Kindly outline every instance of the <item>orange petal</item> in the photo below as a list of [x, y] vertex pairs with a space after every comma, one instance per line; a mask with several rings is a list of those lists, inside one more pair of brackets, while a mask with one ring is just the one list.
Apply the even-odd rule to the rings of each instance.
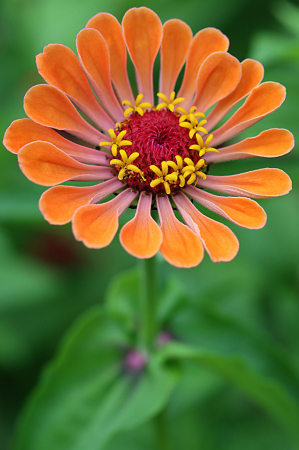
[[205, 207], [225, 218], [240, 226], [253, 229], [258, 229], [263, 227], [266, 222], [266, 214], [262, 207], [252, 200], [247, 198], [229, 197], [216, 196], [192, 186], [188, 186], [184, 191], [196, 201]]
[[225, 52], [215, 52], [206, 58], [199, 70], [197, 81], [197, 85], [195, 98], [192, 103], [199, 111], [204, 112], [217, 102], [226, 97], [236, 88], [241, 78], [242, 71], [240, 62], [236, 58]]
[[98, 141], [106, 139], [106, 136], [102, 134], [95, 128], [89, 124], [82, 118], [66, 95], [53, 86], [45, 85], [37, 85], [28, 90], [24, 98], [24, 108], [27, 115], [36, 122], [42, 125], [60, 130], [64, 130], [96, 145], [100, 142]]
[[135, 217], [130, 221], [125, 224], [120, 233], [120, 242], [128, 253], [138, 258], [151, 258], [158, 252], [162, 241], [162, 234], [160, 229], [156, 222], [152, 218], [150, 214], [152, 197], [152, 194], [146, 194], [144, 192], [140, 194], [137, 210]]
[[170, 201], [166, 195], [158, 195], [156, 198], [163, 239], [162, 244], [160, 249], [161, 253], [167, 262], [177, 267], [184, 268], [196, 267], [202, 260], [204, 252], [203, 250], [203, 246], [198, 236], [185, 225], [180, 222], [175, 216]]
[[114, 125], [113, 121], [101, 107], [95, 98], [79, 62], [75, 54], [66, 46], [58, 44], [51, 44], [43, 48], [43, 53], [37, 55], [36, 60], [38, 71], [48, 84], [52, 85], [59, 89], [69, 96], [75, 105], [88, 117], [101, 128], [106, 131]]
[[217, 29], [213, 28], [207, 28], [198, 32], [194, 37], [190, 46], [186, 66], [185, 72], [181, 88], [178, 94], [178, 97], [184, 97], [185, 101], [181, 105], [188, 109], [194, 95], [198, 73], [200, 67], [205, 59], [212, 53], [220, 51], [226, 51], [229, 45], [229, 41], [227, 37]]
[[57, 225], [65, 224], [72, 220], [73, 215], [78, 208], [89, 203], [93, 203], [98, 202], [108, 197], [123, 186], [122, 182], [116, 178], [112, 179], [93, 186], [76, 187], [70, 186], [56, 186], [44, 192], [40, 199], [39, 206], [44, 217], [49, 223]]
[[174, 89], [177, 78], [185, 62], [190, 44], [192, 39], [192, 30], [186, 23], [178, 19], [172, 19], [163, 24], [163, 37], [161, 47], [161, 58], [160, 81], [159, 93], [160, 91], [169, 98], [171, 93]]
[[110, 61], [109, 51], [107, 43], [102, 35], [96, 29], [89, 28], [80, 31], [77, 37], [77, 48], [80, 61], [96, 94], [108, 111], [114, 118], [117, 122], [123, 120], [123, 110], [115, 95], [111, 84]]
[[136, 76], [138, 88], [138, 93], [144, 95], [142, 101], [154, 104], [153, 93], [153, 65], [161, 43], [162, 35], [162, 25], [160, 20], [156, 13], [145, 7], [129, 9], [124, 16], [122, 24], [124, 33], [124, 37], [127, 45], [130, 56], [135, 67]]
[[92, 180], [99, 181], [114, 177], [110, 167], [103, 167], [83, 164], [78, 162], [50, 143], [40, 141], [36, 141], [22, 147], [18, 154], [20, 167], [24, 174], [32, 181], [40, 185], [49, 186], [55, 185], [69, 180], [84, 181], [90, 181]]
[[207, 175], [206, 181], [199, 180], [198, 185], [204, 188], [231, 195], [256, 198], [264, 198], [280, 196], [288, 193], [292, 188], [292, 183], [290, 178], [283, 170], [272, 168], [266, 168], [230, 176], [215, 176]]
[[209, 130], [213, 129], [228, 112], [240, 101], [246, 96], [262, 81], [264, 74], [264, 69], [261, 63], [257, 61], [250, 59], [246, 59], [241, 63], [242, 69], [242, 74], [241, 79], [235, 90], [229, 95], [220, 101], [210, 113], [207, 118], [208, 124], [207, 122], [206, 128]]
[[111, 77], [121, 99], [122, 100], [129, 100], [134, 104], [134, 100], [127, 73], [127, 54], [126, 47], [123, 35], [122, 27], [114, 16], [108, 13], [100, 13], [90, 19], [85, 28], [93, 28], [99, 31], [103, 36], [106, 41], [109, 48], [111, 71]]
[[188, 226], [199, 236], [203, 243], [205, 248], [213, 262], [230, 261], [235, 257], [239, 249], [239, 244], [238, 240], [232, 231], [224, 225], [203, 215], [181, 191], [176, 195], [172, 197], [181, 215]]
[[211, 152], [206, 154], [205, 158], [208, 163], [217, 162], [247, 158], [258, 156], [270, 158], [271, 157], [277, 157], [288, 153], [294, 146], [294, 137], [288, 130], [282, 129], [271, 129], [262, 132], [257, 136], [253, 138], [248, 138], [230, 146], [224, 147], [219, 149], [219, 153]]
[[81, 162], [98, 164], [109, 165], [110, 156], [107, 153], [76, 144], [73, 142], [64, 138], [52, 129], [41, 125], [27, 118], [14, 121], [6, 131], [4, 137], [3, 143], [10, 152], [17, 153], [25, 145], [34, 141], [43, 141], [51, 143], [75, 159]]
[[126, 189], [126, 190], [117, 195], [114, 199], [106, 203], [98, 205], [89, 205], [80, 207], [75, 214], [73, 220], [73, 231], [76, 239], [82, 241], [88, 248], [102, 248], [108, 246], [114, 238], [118, 228], [118, 218], [129, 206], [138, 194], [130, 189]]
[[286, 94], [285, 87], [278, 83], [272, 82], [266, 82], [254, 89], [249, 96], [242, 107], [238, 109], [226, 123], [214, 132], [213, 145], [217, 145], [233, 137], [243, 131], [257, 122], [267, 115], [275, 111], [281, 105], [285, 98]]

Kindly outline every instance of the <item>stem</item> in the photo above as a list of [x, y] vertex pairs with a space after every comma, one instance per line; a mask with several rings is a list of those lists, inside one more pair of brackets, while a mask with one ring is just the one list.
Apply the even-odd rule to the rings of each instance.
[[167, 431], [167, 425], [166, 414], [165, 410], [163, 410], [154, 418], [156, 428], [157, 444], [157, 449], [160, 450], [170, 450], [171, 448]]
[[141, 329], [141, 340], [143, 345], [149, 353], [152, 349], [156, 339], [157, 329], [157, 301], [158, 295], [157, 280], [156, 257], [152, 257], [154, 258], [140, 260], [141, 276], [141, 314], [142, 318]]

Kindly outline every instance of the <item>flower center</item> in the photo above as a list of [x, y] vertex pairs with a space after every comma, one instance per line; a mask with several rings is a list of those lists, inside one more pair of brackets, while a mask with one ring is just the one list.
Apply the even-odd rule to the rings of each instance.
[[[212, 134], [204, 141], [200, 133], [208, 134], [203, 126], [206, 122], [202, 113], [195, 113], [197, 108], [193, 107], [187, 112], [184, 108], [178, 107], [175, 112], [175, 105], [184, 99], [174, 99], [175, 95], [172, 93], [169, 101], [163, 94], [157, 94], [165, 101], [153, 109], [149, 103], [140, 103], [142, 95], [137, 96], [135, 107], [128, 101], [122, 102], [129, 105], [124, 114], [126, 119], [122, 122], [116, 124], [115, 130], [108, 130], [113, 142], [102, 142], [101, 145], [110, 145], [113, 158], [110, 163], [116, 171], [119, 179], [124, 181], [128, 186], [139, 191], [146, 191], [154, 193], [165, 193], [170, 194], [175, 192], [186, 184], [196, 183], [199, 177], [205, 180], [206, 176], [203, 170], [206, 166], [203, 156], [208, 151], [218, 151], [212, 148], [207, 148], [213, 138]], [[152, 108], [144, 111], [143, 108]]]
[[[190, 146], [197, 143], [195, 138], [190, 139], [188, 129], [179, 126], [179, 115], [167, 110], [157, 111], [153, 110], [151, 111], [146, 111], [143, 116], [133, 113], [128, 117], [130, 118], [123, 122], [119, 126], [120, 131], [126, 130], [125, 138], [133, 144], [126, 147], [126, 153], [129, 158], [135, 152], [139, 152], [139, 156], [134, 160], [134, 164], [142, 171], [143, 178], [136, 172], [129, 174], [126, 180], [127, 185], [138, 190], [146, 190], [154, 192], [165, 192], [163, 182], [154, 187], [149, 186], [157, 176], [150, 166], [154, 165], [160, 169], [163, 161], [171, 161], [177, 163], [175, 157], [179, 156], [183, 159], [187, 157], [191, 158], [196, 164], [200, 158], [197, 150], [190, 150]], [[173, 179], [170, 184], [172, 192], [178, 187], [178, 183], [174, 183]], [[170, 175], [171, 169], [166, 176]]]

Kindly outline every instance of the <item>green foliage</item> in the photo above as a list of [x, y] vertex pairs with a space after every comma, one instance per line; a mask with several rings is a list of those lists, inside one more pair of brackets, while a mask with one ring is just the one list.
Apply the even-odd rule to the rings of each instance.
[[[188, 345], [177, 342], [158, 344], [153, 354], [144, 356], [147, 360], [145, 367], [137, 371], [130, 370], [126, 364], [126, 356], [131, 349], [136, 349], [138, 342], [138, 293], [139, 279], [137, 271], [131, 271], [116, 278], [108, 291], [106, 307], [95, 307], [78, 320], [66, 337], [54, 362], [46, 369], [38, 386], [21, 417], [15, 450], [47, 450], [53, 448], [60, 450], [91, 448], [96, 450], [106, 448], [107, 443], [119, 433], [138, 428], [151, 420], [168, 405], [174, 388], [178, 385], [181, 375], [191, 382], [191, 396], [175, 402], [173, 410], [179, 412], [190, 408], [204, 399], [203, 393], [197, 394], [198, 389], [204, 387], [208, 396], [218, 390], [223, 382], [229, 382], [274, 419], [299, 444], [299, 406], [276, 377], [258, 373], [248, 355], [259, 357], [259, 349], [243, 347], [243, 356], [232, 356], [209, 350], [208, 345]], [[249, 337], [264, 345], [265, 361], [270, 359], [275, 366], [280, 357], [270, 346], [238, 325], [214, 314], [211, 319], [217, 322], [214, 334], [218, 332], [225, 339], [228, 333], [233, 339], [236, 328], [241, 341]], [[181, 331], [188, 302], [182, 293], [172, 294], [172, 302], [177, 308], [169, 308], [167, 313], [160, 317], [162, 328], [166, 326], [174, 332], [178, 332], [177, 322], [181, 323]], [[198, 327], [202, 324], [189, 301], [194, 321], [188, 321], [190, 337], [193, 324]], [[292, 375], [298, 388], [299, 378], [295, 368], [287, 366], [285, 371]], [[192, 369], [194, 362], [198, 367], [196, 384], [192, 383]], [[203, 319], [209, 328], [213, 329], [208, 316]], [[201, 341], [205, 333], [199, 332], [198, 336]], [[165, 288], [165, 296], [169, 298], [169, 289]]]
[[77, 450], [85, 448], [98, 450], [104, 448], [108, 440], [117, 433], [142, 425], [164, 408], [176, 383], [178, 373], [176, 366], [166, 364], [158, 357], [152, 357], [142, 374], [135, 376], [126, 371], [124, 363], [128, 342], [126, 335], [117, 322], [113, 322], [101, 308], [96, 307], [84, 316], [68, 334], [56, 359], [43, 375], [39, 386], [28, 405], [22, 419], [15, 449], [26, 450], [46, 450], [54, 448], [58, 450]]

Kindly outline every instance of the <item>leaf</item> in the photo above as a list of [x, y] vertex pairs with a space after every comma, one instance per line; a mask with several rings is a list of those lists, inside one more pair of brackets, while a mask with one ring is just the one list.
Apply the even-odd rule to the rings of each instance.
[[288, 31], [293, 32], [296, 37], [299, 37], [299, 8], [293, 4], [287, 1], [283, 1], [274, 5], [274, 14], [277, 20], [286, 27]]
[[239, 357], [224, 357], [218, 354], [201, 350], [181, 344], [174, 343], [170, 343], [160, 352], [160, 356], [163, 361], [191, 359], [199, 362], [204, 367], [222, 376], [254, 401], [282, 426], [299, 444], [299, 411], [298, 406], [279, 383], [273, 379], [259, 375], [252, 370], [247, 363]]
[[124, 272], [114, 277], [108, 287], [105, 300], [107, 310], [115, 317], [123, 321], [130, 330], [134, 326], [136, 318], [136, 311], [138, 311], [138, 305], [140, 289], [140, 275], [138, 269], [134, 267], [134, 269]]
[[53, 363], [47, 369], [21, 417], [16, 441], [15, 450], [101, 450], [112, 436], [122, 431], [128, 430], [143, 424], [157, 414], [166, 404], [178, 378], [177, 367], [165, 363], [160, 358], [153, 356], [148, 362], [145, 369], [137, 376], [124, 371], [123, 361], [128, 343], [127, 337], [119, 323], [113, 321], [103, 309], [96, 307], [83, 316], [69, 333]]
[[15, 251], [8, 235], [0, 228], [0, 284], [1, 288], [0, 297], [0, 311], [7, 310], [12, 310], [16, 308], [31, 306], [35, 304], [44, 304], [59, 291], [59, 285], [61, 281], [59, 274], [49, 270], [45, 267], [32, 259], [19, 254]]

